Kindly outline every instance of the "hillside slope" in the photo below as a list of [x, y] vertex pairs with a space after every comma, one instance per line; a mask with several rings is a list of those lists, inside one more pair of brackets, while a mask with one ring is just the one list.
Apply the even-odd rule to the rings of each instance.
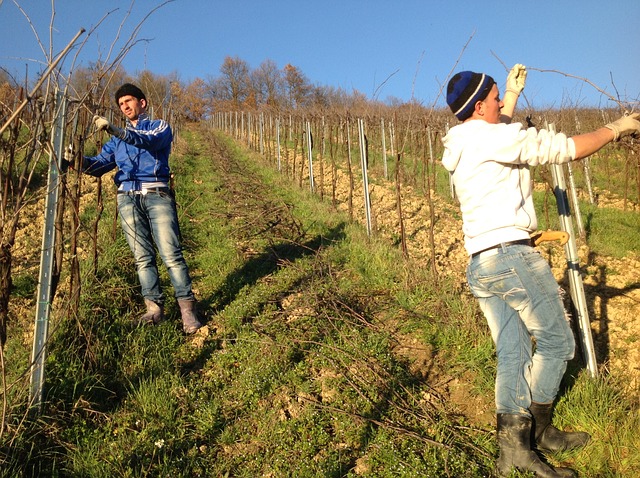
[[[47, 368], [45, 408], [39, 420], [20, 422], [20, 408], [10, 410], [12, 428], [0, 441], [1, 476], [341, 477], [476, 477], [491, 476], [496, 453], [493, 423], [493, 347], [484, 321], [456, 275], [441, 274], [437, 281], [420, 258], [406, 260], [384, 235], [368, 238], [362, 227], [325, 201], [289, 185], [258, 158], [217, 133], [193, 125], [177, 141], [173, 163], [185, 251], [206, 324], [194, 337], [183, 336], [174, 302], [168, 301], [168, 320], [156, 327], [134, 327], [132, 322], [142, 308], [129, 251], [121, 235], [113, 233], [113, 208], [107, 205], [99, 233], [100, 259], [97, 273], [92, 275], [88, 257], [84, 257], [82, 306], [78, 317], [66, 317], [60, 303], [56, 307]], [[574, 407], [586, 390], [610, 391], [607, 384], [591, 385], [582, 377], [569, 377], [562, 398], [570, 425], [596, 422], [608, 394], [592, 407]], [[603, 439], [584, 451], [550, 459], [570, 463], [588, 476], [601, 476], [602, 469], [639, 470], [637, 454], [631, 453], [618, 463], [618, 455], [605, 459], [595, 453]], [[615, 408], [606, 420], [623, 430], [638, 423], [636, 413], [617, 416]], [[16, 315], [12, 338], [29, 329], [27, 312]], [[85, 221], [90, 222], [95, 183], [87, 181]], [[19, 360], [20, 354], [12, 349], [10, 359]], [[596, 432], [611, 439], [609, 429]]]

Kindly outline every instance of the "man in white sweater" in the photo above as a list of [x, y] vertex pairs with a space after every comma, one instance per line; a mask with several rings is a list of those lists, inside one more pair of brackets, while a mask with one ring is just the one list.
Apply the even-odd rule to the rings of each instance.
[[560, 431], [551, 424], [552, 407], [568, 362], [574, 355], [575, 344], [573, 334], [566, 319], [558, 285], [547, 262], [532, 246], [530, 236], [537, 228], [529, 167], [541, 164], [559, 164], [587, 157], [610, 142], [640, 131], [639, 114], [629, 115], [592, 132], [572, 137], [544, 130], [526, 129], [519, 123], [509, 124], [519, 95], [524, 88], [527, 73], [524, 65], [516, 64], [507, 77], [505, 96], [502, 100], [495, 81], [486, 74], [464, 71], [453, 76], [448, 85], [447, 102], [454, 114], [462, 123], [453, 127], [443, 139], [445, 149], [442, 162], [451, 175], [462, 213], [465, 247], [470, 257], [467, 272], [468, 283], [486, 318], [496, 347], [497, 365], [495, 388], [498, 442], [500, 450], [497, 466], [499, 476], [508, 476], [512, 468], [533, 472], [539, 477], [559, 477], [576, 476], [570, 468], [551, 468], [534, 451], [553, 452], [583, 447], [589, 440], [588, 433]]

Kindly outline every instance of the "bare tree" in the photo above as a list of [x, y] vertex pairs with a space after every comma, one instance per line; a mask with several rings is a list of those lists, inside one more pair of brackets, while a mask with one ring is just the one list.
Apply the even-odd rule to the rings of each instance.
[[265, 60], [258, 68], [251, 73], [251, 84], [256, 93], [256, 97], [258, 104], [263, 104], [272, 107], [276, 107], [281, 104], [284, 90], [284, 82], [281, 70], [277, 67], [276, 63], [271, 60]]
[[172, 98], [172, 84], [178, 81], [177, 72], [170, 75], [157, 75], [148, 70], [144, 70], [138, 74], [135, 81], [146, 94], [148, 103], [153, 111], [153, 116], [165, 118], [168, 117], [168, 108]]
[[174, 91], [173, 95], [177, 100], [176, 108], [183, 117], [188, 121], [198, 121], [203, 119], [212, 111], [212, 107], [207, 101], [207, 85], [204, 80], [197, 78], [183, 88], [178, 82], [173, 82]]
[[247, 62], [237, 57], [231, 57], [227, 56], [220, 69], [221, 77], [217, 83], [216, 91], [221, 99], [227, 100], [231, 102], [233, 108], [238, 109], [248, 98], [250, 91], [250, 69]]
[[289, 104], [290, 108], [297, 108], [302, 107], [306, 104], [309, 93], [311, 89], [311, 85], [309, 81], [299, 68], [288, 63], [284, 68], [284, 75]]

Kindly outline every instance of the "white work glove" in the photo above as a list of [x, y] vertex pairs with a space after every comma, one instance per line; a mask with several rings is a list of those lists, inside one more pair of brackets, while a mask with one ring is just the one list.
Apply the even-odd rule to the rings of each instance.
[[637, 120], [640, 118], [640, 113], [636, 113], [629, 115], [625, 115], [613, 122], [604, 126], [610, 129], [614, 132], [614, 141], [617, 141], [623, 137], [636, 133], [640, 133], [640, 121]]
[[519, 64], [515, 64], [512, 68], [509, 73], [506, 82], [506, 92], [512, 92], [516, 94], [516, 95], [520, 95], [525, 86], [527, 71], [525, 65]]
[[73, 169], [74, 156], [73, 145], [70, 144], [64, 151], [63, 154], [63, 160], [61, 164], [61, 166], [63, 171], [69, 168]]
[[124, 139], [125, 134], [124, 130], [115, 126], [111, 123], [105, 118], [98, 115], [94, 115], [93, 120], [96, 130], [96, 131], [105, 130], [110, 134], [115, 136], [121, 139]]

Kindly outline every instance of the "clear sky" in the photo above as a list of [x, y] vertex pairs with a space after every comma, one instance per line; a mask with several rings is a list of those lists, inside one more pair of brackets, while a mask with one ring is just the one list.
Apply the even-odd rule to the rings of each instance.
[[[529, 105], [536, 108], [574, 106], [616, 106], [583, 78], [614, 97], [637, 102], [640, 98], [640, 0], [538, 0], [534, 1], [424, 0], [173, 0], [152, 13], [142, 24], [137, 36], [141, 40], [128, 53], [122, 65], [131, 75], [145, 68], [157, 74], [177, 73], [181, 81], [217, 77], [225, 56], [239, 57], [255, 69], [267, 58], [281, 68], [290, 63], [298, 67], [313, 84], [338, 87], [350, 92], [355, 90], [383, 101], [391, 97], [406, 101], [414, 98], [426, 106], [445, 104], [437, 95], [452, 69], [480, 71], [494, 76], [502, 90], [506, 76], [506, 67], [520, 62], [530, 67], [525, 95]], [[82, 27], [88, 31], [79, 40], [84, 41], [79, 58], [84, 65], [106, 57], [113, 43], [118, 51], [147, 14], [163, 1], [141, 0], [0, 0], [0, 67], [23, 79], [27, 68], [31, 75], [43, 70], [44, 55], [37, 43], [34, 28], [46, 48], [58, 54]], [[50, 34], [52, 3], [55, 7], [54, 28]], [[20, 10], [18, 4], [30, 18], [33, 28]], [[106, 14], [110, 14], [89, 34]]]

